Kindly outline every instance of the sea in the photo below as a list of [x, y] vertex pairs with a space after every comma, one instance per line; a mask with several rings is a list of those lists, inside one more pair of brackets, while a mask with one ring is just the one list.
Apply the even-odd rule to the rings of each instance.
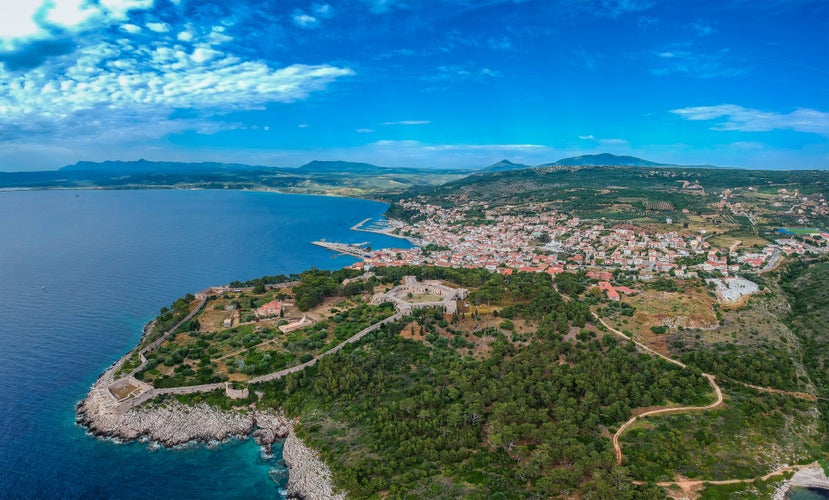
[[317, 239], [353, 243], [366, 241], [374, 248], [411, 246], [407, 241], [371, 233], [351, 231], [350, 227], [367, 218], [381, 220], [387, 205], [369, 200], [245, 191], [199, 190], [49, 190], [0, 192], [0, 464], [0, 498], [283, 498], [286, 476], [278, 446], [271, 457], [265, 457], [251, 439], [167, 449], [145, 442], [123, 444], [93, 437], [75, 422], [75, 407], [101, 372], [138, 343], [143, 325], [177, 297], [215, 285], [267, 275], [300, 272], [311, 267], [336, 270], [357, 260], [309, 244]]

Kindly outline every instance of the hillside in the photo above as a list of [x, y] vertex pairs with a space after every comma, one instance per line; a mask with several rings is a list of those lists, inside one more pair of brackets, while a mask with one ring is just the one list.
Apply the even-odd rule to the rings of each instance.
[[324, 161], [314, 160], [298, 168], [300, 172], [315, 173], [340, 174], [378, 174], [401, 173], [414, 173], [416, 169], [384, 167], [366, 163], [339, 161]]
[[[659, 222], [671, 217], [675, 221], [692, 222], [692, 216], [720, 211], [718, 204], [726, 192], [729, 202], [738, 202], [756, 209], [754, 215], [763, 214], [766, 225], [798, 224], [798, 212], [792, 211], [793, 193], [804, 195], [829, 191], [829, 171], [780, 171], [709, 168], [596, 166], [579, 167], [550, 166], [500, 172], [479, 172], [437, 187], [419, 188], [386, 199], [393, 201], [420, 196], [439, 206], [457, 206], [476, 202], [496, 205], [536, 203], [545, 202], [566, 210], [578, 211], [582, 217]], [[743, 209], [728, 210], [728, 220], [737, 225], [749, 224]], [[829, 216], [819, 215], [810, 224], [823, 227], [829, 223]]]
[[666, 166], [667, 164], [658, 163], [631, 156], [619, 156], [607, 153], [601, 153], [603, 154], [583, 155], [561, 159], [555, 162], [547, 164], [539, 165], [539, 167], [556, 166], [618, 166], [641, 167], [649, 167]]
[[531, 168], [533, 166], [517, 163], [512, 162], [506, 159], [504, 159], [489, 166], [481, 170], [483, 172], [498, 172]]
[[443, 170], [421, 170], [398, 168], [388, 168], [362, 163], [313, 161], [299, 168], [284, 168], [208, 162], [198, 163], [159, 162], [141, 160], [135, 161], [78, 162], [55, 171], [29, 172], [0, 172], [0, 188], [35, 188], [39, 189], [66, 188], [143, 189], [149, 188], [206, 189], [270, 189], [296, 193], [329, 194], [358, 197], [401, 192], [412, 188], [438, 185], [463, 177], [463, 172]]

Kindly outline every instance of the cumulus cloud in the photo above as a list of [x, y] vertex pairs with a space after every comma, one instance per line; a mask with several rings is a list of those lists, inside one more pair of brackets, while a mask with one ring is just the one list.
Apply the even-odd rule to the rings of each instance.
[[170, 27], [168, 24], [161, 22], [150, 22], [146, 24], [147, 28], [156, 33], [165, 33], [170, 31]]
[[712, 106], [689, 107], [671, 110], [671, 112], [688, 120], [701, 121], [718, 120], [717, 124], [711, 128], [715, 130], [728, 131], [758, 132], [777, 130], [788, 130], [829, 136], [829, 113], [806, 108], [801, 108], [789, 113], [780, 113], [757, 110], [731, 104], [723, 104]]
[[15, 50], [32, 41], [47, 40], [62, 35], [66, 32], [79, 32], [96, 27], [112, 25], [126, 20], [130, 11], [150, 9], [153, 5], [155, 0], [100, 0], [96, 3], [85, 0], [13, 0], [3, 6], [3, 12], [0, 18], [0, 48]]
[[[136, 128], [145, 128], [148, 134], [158, 137], [183, 130], [195, 130], [204, 134], [235, 126], [219, 120], [208, 124], [207, 116], [234, 110], [261, 109], [268, 103], [301, 101], [336, 80], [354, 74], [350, 68], [321, 64], [316, 65], [296, 64], [276, 69], [261, 61], [245, 60], [228, 54], [201, 40], [188, 47], [162, 37], [153, 42], [121, 40], [91, 42], [76, 49], [73, 53], [55, 56], [37, 67], [12, 69], [0, 64], [0, 131], [0, 142], [13, 136], [41, 132], [51, 136], [64, 129], [79, 134], [91, 134], [94, 129], [114, 134], [116, 129], [128, 129], [137, 136]], [[191, 110], [202, 119], [169, 119], [174, 110]]]

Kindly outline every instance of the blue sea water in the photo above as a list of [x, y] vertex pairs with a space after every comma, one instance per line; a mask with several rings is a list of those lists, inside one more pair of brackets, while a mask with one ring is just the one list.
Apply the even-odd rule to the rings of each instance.
[[367, 200], [241, 191], [66, 191], [0, 192], [0, 440], [0, 498], [280, 498], [280, 485], [268, 474], [279, 469], [278, 457], [266, 460], [251, 440], [204, 446], [154, 450], [148, 443], [118, 444], [90, 436], [75, 423], [75, 406], [100, 373], [139, 341], [142, 326], [156, 315], [158, 310], [183, 294], [238, 279], [301, 271], [311, 267], [337, 269], [356, 261], [308, 244], [320, 238], [354, 243], [368, 240], [373, 247], [410, 247], [406, 241], [348, 229], [367, 217], [380, 217], [387, 205]]
[[829, 489], [809, 488], [792, 488], [787, 494], [786, 498], [790, 500], [822, 500], [829, 499]]

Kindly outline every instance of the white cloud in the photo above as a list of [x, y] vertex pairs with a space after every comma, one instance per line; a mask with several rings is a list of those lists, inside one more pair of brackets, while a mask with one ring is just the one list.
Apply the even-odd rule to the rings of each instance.
[[[109, 138], [127, 129], [130, 137], [157, 136], [188, 130], [209, 133], [238, 125], [207, 118], [218, 113], [235, 110], [260, 109], [269, 103], [301, 101], [334, 81], [355, 74], [350, 68], [322, 64], [316, 65], [295, 64], [275, 69], [260, 61], [245, 61], [217, 50], [199, 40], [191, 50], [165, 39], [160, 39], [147, 45], [123, 40], [108, 42], [90, 42], [81, 46], [72, 54], [54, 57], [38, 67], [14, 72], [0, 65], [0, 140], [4, 144], [15, 137], [32, 136], [58, 137], [62, 133], [91, 136], [106, 133]], [[190, 119], [169, 118], [176, 109], [193, 111]]]
[[318, 22], [317, 18], [302, 12], [296, 12], [292, 17], [293, 23], [298, 26], [304, 28], [312, 28], [317, 26]]
[[100, 26], [107, 26], [126, 20], [130, 11], [148, 9], [153, 6], [155, 0], [99, 0], [97, 4], [86, 0], [12, 0], [5, 3], [0, 20], [0, 48], [13, 49], [31, 40], [39, 40], [53, 38], [55, 27], [65, 31], [78, 32]]
[[43, 2], [40, 0], [33, 1], [29, 0], [18, 0], [6, 3], [3, 7], [3, 12], [0, 16], [0, 41], [6, 41], [35, 36], [39, 33], [41, 28], [34, 20], [35, 16], [41, 8]]
[[150, 9], [154, 4], [154, 0], [99, 0], [99, 4], [108, 12], [110, 16], [117, 20], [125, 19], [129, 11], [134, 10], [143, 10]]
[[141, 32], [141, 27], [134, 24], [128, 23], [121, 25], [122, 30], [129, 33], [134, 34]]
[[310, 125], [306, 123], [302, 123], [296, 126], [301, 129], [309, 128], [310, 126]]
[[149, 22], [145, 24], [147, 28], [156, 33], [166, 33], [170, 31], [170, 27], [167, 23], [159, 22]]
[[779, 113], [757, 110], [731, 104], [722, 104], [713, 106], [690, 107], [672, 110], [671, 112], [689, 120], [699, 121], [716, 120], [720, 121], [711, 129], [725, 131], [758, 132], [776, 130], [790, 130], [829, 136], [829, 113], [806, 108], [801, 108], [789, 113]]
[[94, 6], [86, 4], [85, 0], [64, 0], [55, 2], [50, 5], [47, 3], [45, 19], [48, 23], [63, 27], [69, 28], [77, 26], [87, 22], [93, 17], [100, 14], [100, 10]]
[[214, 50], [208, 46], [207, 47], [201, 46], [195, 49], [192, 54], [191, 57], [193, 61], [200, 64], [211, 60], [223, 54], [221, 52]]
[[358, 133], [372, 133], [376, 131], [374, 129], [366, 128], [359, 128], [355, 130]]
[[715, 52], [701, 52], [689, 50], [670, 50], [653, 53], [658, 58], [660, 66], [649, 71], [655, 76], [681, 75], [699, 79], [739, 77], [748, 73], [749, 69], [741, 59], [737, 57], [728, 49], [722, 49]]
[[588, 140], [593, 141], [597, 139], [591, 134], [592, 135], [582, 135], [578, 137], [579, 139], [584, 140]]
[[180, 41], [185, 42], [189, 42], [193, 40], [194, 36], [191, 32], [187, 31], [183, 31], [179, 33], [178, 32], [177, 39]]
[[383, 122], [382, 125], [427, 125], [431, 123], [430, 121], [426, 120], [404, 120], [400, 121], [395, 121]]

